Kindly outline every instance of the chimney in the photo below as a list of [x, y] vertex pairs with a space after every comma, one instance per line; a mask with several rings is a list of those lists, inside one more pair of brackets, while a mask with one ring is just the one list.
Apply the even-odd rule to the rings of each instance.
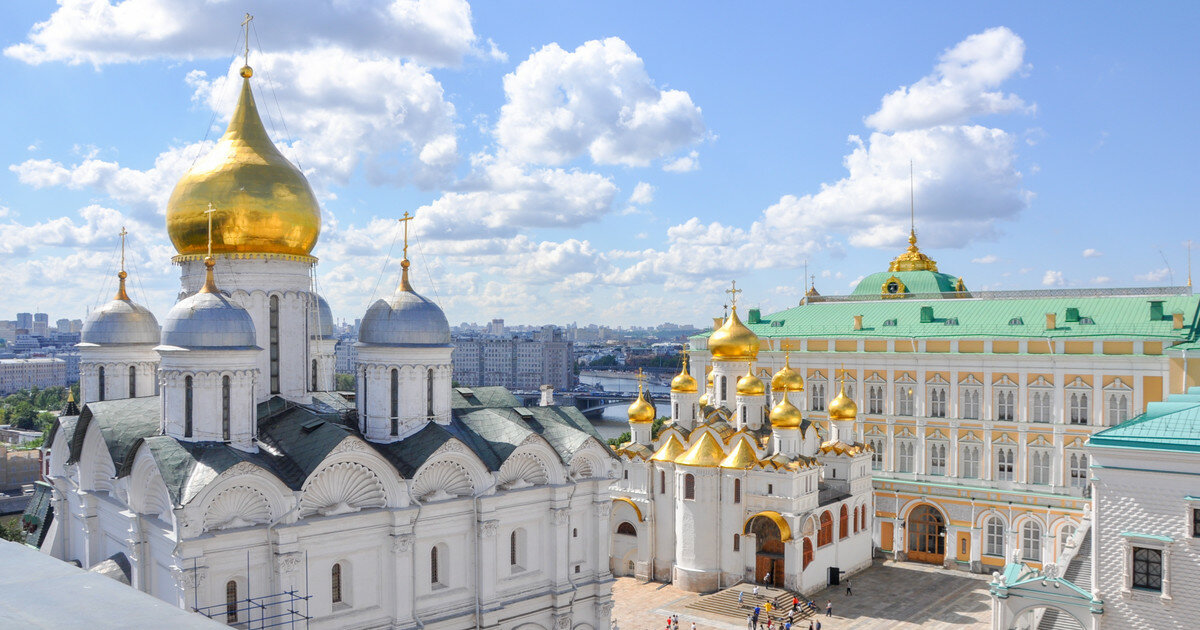
[[541, 386], [540, 389], [541, 396], [540, 397], [539, 406], [545, 407], [554, 405], [554, 388], [550, 385], [546, 384]]
[[934, 321], [933, 308], [932, 306], [922, 306], [920, 309], [920, 323], [931, 323]]
[[720, 328], [724, 323], [724, 318], [720, 317], [713, 317], [713, 329], [716, 330]]
[[1046, 330], [1056, 330], [1056, 313], [1046, 313]]
[[1079, 308], [1075, 307], [1067, 307], [1065, 313], [1065, 322], [1070, 323], [1078, 323], [1080, 320]]
[[863, 315], [854, 315], [854, 322], [853, 329], [857, 331], [863, 329]]
[[1161, 321], [1163, 318], [1163, 301], [1153, 300], [1155, 301], [1150, 301], [1150, 321]]
[[1183, 327], [1183, 312], [1176, 312], [1172, 314], [1172, 330], [1181, 330]]
[[759, 308], [748, 309], [748, 314], [747, 323], [754, 324], [758, 324], [762, 323], [761, 312]]

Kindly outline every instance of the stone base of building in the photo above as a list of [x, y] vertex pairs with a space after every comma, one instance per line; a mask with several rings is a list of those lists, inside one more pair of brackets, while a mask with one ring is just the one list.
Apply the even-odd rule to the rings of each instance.
[[685, 591], [701, 593], [715, 592], [720, 586], [720, 571], [703, 571], [687, 569], [676, 566], [673, 570], [673, 582], [676, 587]]

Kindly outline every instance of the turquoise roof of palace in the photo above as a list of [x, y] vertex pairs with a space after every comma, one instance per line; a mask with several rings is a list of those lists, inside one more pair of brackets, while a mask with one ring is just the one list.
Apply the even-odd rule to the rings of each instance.
[[893, 272], [888, 271], [875, 273], [867, 276], [857, 283], [851, 295], [856, 296], [879, 296], [882, 292], [886, 283], [893, 277], [899, 280], [904, 286], [906, 294], [922, 294], [951, 292], [955, 291], [958, 279], [948, 274], [930, 271], [915, 271]]
[[1200, 452], [1200, 387], [1192, 387], [1184, 394], [1171, 394], [1166, 401], [1149, 403], [1145, 413], [1118, 425], [1093, 434], [1088, 442], [1088, 446], [1115, 447], [1173, 451]]
[[[1163, 295], [1078, 296], [1070, 295], [1031, 298], [1011, 297], [920, 298], [910, 297], [889, 299], [812, 301], [756, 320], [749, 316], [744, 323], [762, 338], [789, 337], [860, 338], [864, 337], [915, 338], [1011, 337], [1016, 338], [1152, 338], [1196, 343], [1200, 313], [1200, 295]], [[1156, 319], [1151, 318], [1151, 302], [1162, 303], [1162, 315]], [[1172, 315], [1183, 313], [1183, 328], [1173, 329]], [[1046, 330], [1047, 313], [1056, 314], [1056, 328]], [[862, 315], [862, 330], [854, 330], [854, 318]], [[708, 338], [707, 332], [696, 338]]]

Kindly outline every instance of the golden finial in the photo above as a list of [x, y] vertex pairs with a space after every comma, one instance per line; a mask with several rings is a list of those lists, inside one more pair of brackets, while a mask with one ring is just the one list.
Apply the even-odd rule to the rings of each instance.
[[247, 12], [242, 23], [244, 31], [244, 65], [240, 71], [240, 76], [246, 79], [250, 78], [253, 73], [252, 69], [248, 66], [249, 44], [249, 34], [250, 22], [255, 18]]
[[118, 290], [115, 299], [125, 301], [131, 301], [127, 293], [125, 283], [128, 275], [125, 269], [125, 238], [128, 233], [124, 226], [119, 234], [121, 245], [121, 256], [120, 269], [118, 274], [119, 284]]
[[68, 389], [68, 394], [67, 403], [71, 403], [75, 402], [73, 392], [74, 391], [69, 388]]
[[206, 269], [206, 275], [205, 282], [200, 291], [202, 293], [217, 293], [219, 292], [215, 284], [214, 273], [215, 260], [212, 256], [212, 218], [217, 209], [209, 202], [207, 210], [204, 211], [208, 218], [207, 253], [204, 262]]
[[937, 263], [926, 255], [920, 252], [917, 243], [917, 238], [915, 232], [915, 182], [912, 162], [910, 160], [910, 235], [908, 239], [909, 245], [905, 252], [901, 254], [889, 264], [889, 272], [908, 271], [927, 271], [938, 272]]
[[398, 221], [403, 225], [403, 245], [401, 266], [402, 268], [401, 291], [414, 292], [409, 281], [408, 274], [410, 263], [407, 257], [408, 237], [408, 224], [414, 217], [406, 211], [402, 217]]
[[732, 296], [730, 300], [732, 310], [736, 311], [736, 306], [737, 294], [744, 291], [736, 288], [736, 279], [731, 282], [731, 289], [724, 291]]
[[646, 377], [645, 376], [642, 368], [638, 368], [637, 376], [636, 377], [638, 384], [639, 398], [643, 392], [643, 384]]

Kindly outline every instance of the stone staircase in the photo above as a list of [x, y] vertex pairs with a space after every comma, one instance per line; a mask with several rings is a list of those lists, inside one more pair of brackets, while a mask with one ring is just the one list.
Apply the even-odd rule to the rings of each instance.
[[[758, 598], [753, 595], [753, 584], [741, 583], [703, 597], [687, 606], [687, 608], [731, 618], [744, 623], [747, 616], [751, 614], [756, 606], [764, 608], [759, 619], [760, 627], [766, 620], [765, 605], [769, 600], [773, 605], [770, 615], [773, 625], [781, 623], [786, 620], [792, 608], [793, 593], [784, 589], [764, 587], [760, 586]], [[813, 615], [813, 611], [807, 610], [803, 597], [795, 618], [797, 623]], [[738, 594], [742, 592], [742, 604], [738, 602]]]
[[[1091, 533], [1090, 528], [1080, 541], [1078, 549], [1063, 573], [1063, 578], [1086, 591], [1091, 589], [1092, 581], [1092, 558]], [[1069, 615], [1052, 608], [1046, 608], [1036, 630], [1079, 630], [1079, 623]]]

